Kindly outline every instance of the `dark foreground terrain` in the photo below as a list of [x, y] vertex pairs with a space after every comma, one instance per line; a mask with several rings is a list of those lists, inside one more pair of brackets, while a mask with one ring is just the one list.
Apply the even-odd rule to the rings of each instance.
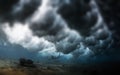
[[[0, 64], [0, 75], [109, 75], [107, 74], [111, 75], [115, 75], [117, 73], [118, 73], [117, 75], [120, 75], [120, 62], [107, 62], [91, 65], [85, 65], [85, 64], [83, 65], [81, 64], [82, 65], [78, 64], [81, 66], [75, 65], [58, 65], [48, 64], [50, 65], [46, 64], [48, 65], [42, 64], [38, 64], [40, 63], [35, 64], [35, 66], [34, 67], [28, 66], [30, 67], [22, 66], [21, 66], [15, 63], [10, 62], [5, 60], [3, 62], [1, 59]], [[12, 65], [15, 64], [14, 66]]]

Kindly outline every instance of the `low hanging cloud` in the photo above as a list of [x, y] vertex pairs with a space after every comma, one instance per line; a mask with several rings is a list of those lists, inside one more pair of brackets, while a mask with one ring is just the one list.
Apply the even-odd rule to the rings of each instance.
[[12, 26], [12, 24], [16, 21], [23, 22], [25, 22], [26, 19], [29, 18], [29, 15], [30, 17], [41, 3], [41, 0], [33, 0], [35, 1], [31, 0], [10, 0], [12, 1], [6, 0], [1, 0], [0, 4], [1, 2], [0, 6], [1, 4], [0, 9], [1, 10], [0, 13], [1, 18], [0, 16], [1, 22], [10, 22]]
[[[57, 1], [49, 0], [18, 0], [20, 1], [15, 4], [14, 4], [12, 9], [11, 11], [12, 15], [14, 14], [13, 18], [15, 18], [16, 19], [12, 21], [12, 23], [8, 20], [5, 21], [7, 22], [2, 23], [1, 27], [1, 31], [5, 33], [4, 34], [10, 44], [16, 45], [20, 45], [21, 46], [30, 52], [34, 52], [37, 54], [33, 57], [40, 59], [42, 55], [42, 57], [47, 57], [52, 59], [52, 57], [64, 61], [61, 59], [66, 59], [70, 60], [82, 57], [82, 56], [86, 56], [88, 57], [92, 55], [99, 53], [97, 52], [103, 53], [105, 48], [106, 49], [109, 48], [112, 42], [111, 39], [111, 34], [104, 22], [101, 15], [100, 14], [97, 6], [94, 0], [92, 0], [89, 2], [89, 6], [91, 6], [91, 9], [88, 14], [84, 15], [91, 18], [95, 12], [97, 19], [93, 25], [89, 27], [89, 31], [88, 36], [84, 36], [80, 34], [83, 33], [76, 29], [77, 26], [72, 28], [68, 20], [65, 19], [62, 13], [59, 13], [59, 10], [62, 9], [62, 6], [67, 5], [73, 6], [74, 7], [72, 3], [72, 0], [61, 0], [55, 0]], [[88, 30], [88, 25], [85, 29], [84, 27], [84, 31]], [[90, 18], [88, 18], [87, 21], [91, 22]], [[70, 23], [73, 25], [74, 22]], [[1, 36], [1, 32], [0, 34]]]

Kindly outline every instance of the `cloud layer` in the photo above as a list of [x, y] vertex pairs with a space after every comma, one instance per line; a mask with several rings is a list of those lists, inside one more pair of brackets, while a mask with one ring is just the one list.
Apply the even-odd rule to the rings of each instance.
[[[71, 13], [77, 12], [76, 10], [78, 10], [79, 6], [76, 6], [75, 5], [76, 2], [71, 2], [74, 0], [55, 0], [57, 1], [49, 0], [19, 0], [19, 2], [17, 2], [13, 5], [9, 15], [13, 18], [12, 21], [8, 19], [2, 18], [1, 19], [1, 29], [2, 33], [0, 33], [0, 35], [6, 35], [3, 37], [6, 37], [9, 44], [15, 45], [19, 45], [24, 48], [29, 52], [31, 53], [35, 53], [36, 54], [32, 57], [35, 59], [48, 58], [44, 61], [46, 61], [50, 59], [56, 60], [60, 62], [64, 62], [68, 60], [71, 61], [75, 59], [88, 58], [95, 55], [95, 54], [99, 54], [104, 53], [107, 48], [109, 48], [112, 42], [111, 38], [111, 34], [104, 22], [101, 15], [100, 14], [97, 6], [94, 0], [92, 0], [87, 3], [91, 9], [90, 11], [86, 11], [84, 12], [88, 12], [82, 16], [70, 15], [63, 14], [64, 12], [65, 11], [61, 11], [66, 4], [68, 7], [65, 13]], [[75, 22], [75, 17], [80, 21], [82, 20], [80, 19], [85, 19], [84, 21], [89, 23], [86, 24]], [[78, 1], [81, 7], [82, 6], [86, 5], [85, 4], [81, 4], [82, 2], [86, 3], [87, 2], [82, 1]], [[73, 18], [73, 22], [71, 19], [65, 17], [66, 16], [74, 16]], [[87, 30], [88, 32], [87, 36], [83, 35]], [[90, 19], [94, 16], [93, 20], [95, 18], [94, 22]], [[70, 10], [69, 7], [73, 7], [74, 8]], [[82, 10], [84, 8], [80, 7]], [[74, 10], [76, 7], [75, 11]]]

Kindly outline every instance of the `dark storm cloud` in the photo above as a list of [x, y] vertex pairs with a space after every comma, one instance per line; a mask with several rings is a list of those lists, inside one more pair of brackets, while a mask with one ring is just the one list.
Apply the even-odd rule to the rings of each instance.
[[40, 6], [40, 1], [42, 0], [33, 0], [35, 1], [31, 0], [1, 0], [0, 5], [0, 17], [1, 15], [0, 21], [3, 22], [9, 22], [14, 23], [14, 21], [23, 21], [24, 22], [32, 13], [33, 15], [33, 13], [37, 8], [39, 4]]
[[[65, 54], [68, 54], [75, 50], [81, 39], [81, 38], [80, 34], [76, 31], [69, 28], [68, 25], [61, 16], [62, 15], [58, 14], [56, 9], [60, 8], [58, 7], [60, 6], [54, 6], [51, 4], [55, 4], [58, 2], [53, 2], [49, 0], [45, 0], [38, 10], [35, 13], [35, 15], [33, 15], [32, 20], [30, 24], [30, 28], [32, 29], [34, 34], [40, 37], [44, 37], [47, 40], [54, 43], [57, 49], [56, 50]], [[36, 17], [38, 17], [37, 19], [36, 21]], [[49, 5], [47, 3], [48, 1]], [[43, 8], [44, 6], [44, 10]], [[59, 3], [59, 0], [58, 1]]]
[[39, 36], [50, 35], [54, 35], [59, 32], [59, 31], [65, 27], [64, 24], [64, 22], [60, 20], [62, 19], [58, 16], [56, 16], [57, 14], [53, 11], [51, 10], [49, 11], [45, 14], [44, 19], [40, 20], [37, 22], [33, 23], [30, 27], [35, 33], [36, 34]]
[[[104, 40], [105, 40], [110, 37], [110, 35], [109, 37], [110, 33], [105, 24], [100, 14], [97, 6], [94, 1], [77, 1], [79, 0], [73, 1], [71, 0], [68, 4], [64, 3], [63, 2], [62, 6], [53, 6], [53, 4], [55, 5], [56, 3], [59, 4], [59, 0], [55, 2], [54, 2], [47, 0], [43, 2], [43, 3], [37, 11], [36, 11], [35, 16], [32, 17], [32, 20], [36, 19], [38, 16], [37, 20], [32, 22], [31, 23], [30, 27], [33, 31], [34, 34], [40, 37], [44, 37], [48, 41], [56, 43], [55, 46], [56, 44], [57, 51], [62, 52], [66, 54], [68, 54], [72, 52], [77, 49], [77, 46], [80, 45], [80, 42], [83, 42], [85, 49], [89, 49], [86, 47], [90, 47], [94, 51], [96, 49], [102, 49], [103, 46], [107, 47], [108, 43], [111, 43], [109, 42], [108, 41], [107, 45], [103, 45]], [[87, 37], [83, 37], [86, 39], [82, 39], [80, 34], [79, 33], [84, 33], [86, 31], [89, 36]], [[73, 30], [69, 28], [69, 26], [74, 29], [79, 28], [76, 30], [81, 32], [72, 31]], [[42, 9], [43, 6], [46, 9]], [[71, 27], [72, 24], [75, 27]], [[85, 21], [80, 21], [80, 19], [83, 20]], [[87, 24], [82, 24], [82, 22], [85, 23]], [[76, 20], [77, 18], [77, 22], [75, 22]], [[92, 20], [94, 20], [94, 24], [93, 22]], [[81, 39], [83, 40], [85, 41], [81, 41]], [[70, 18], [72, 20], [70, 21]], [[84, 31], [82, 32], [81, 31], [81, 30]], [[110, 40], [112, 38], [108, 39]], [[68, 9], [71, 8], [73, 9]], [[78, 13], [76, 12], [79, 11]], [[96, 47], [95, 49], [93, 48]], [[48, 5], [47, 3], [48, 1]], [[77, 3], [77, 7], [76, 5]], [[37, 15], [36, 17], [36, 13]], [[82, 9], [79, 9], [80, 8]], [[57, 9], [59, 10], [56, 10]], [[94, 38], [91, 38], [92, 37]]]
[[11, 17], [10, 13], [12, 9], [12, 8], [14, 5], [15, 4], [20, 0], [0, 0], [0, 17], [1, 15], [0, 20], [1, 21], [7, 20], [7, 18]]
[[114, 45], [117, 49], [119, 47], [120, 43], [120, 34], [119, 36], [120, 30], [120, 24], [119, 20], [120, 18], [119, 14], [120, 12], [120, 8], [119, 4], [120, 6], [120, 1], [118, 0], [104, 0], [106, 1], [102, 0], [98, 0], [96, 1], [99, 7], [100, 11], [103, 16], [103, 17], [107, 24], [110, 30], [113, 31], [113, 36], [115, 43]]
[[[82, 37], [80, 37], [80, 36], [75, 33], [77, 32], [71, 31], [71, 32], [66, 34], [69, 34], [65, 37], [63, 38], [65, 39], [61, 39], [58, 43], [57, 41], [56, 46], [58, 52], [63, 52], [64, 54], [68, 54], [74, 51], [74, 49], [75, 51], [77, 47], [80, 43], [82, 39]], [[71, 34], [72, 34], [72, 35], [71, 36]]]
[[[89, 29], [96, 23], [97, 19], [97, 14], [93, 13], [92, 12], [93, 9], [90, 4], [91, 1], [89, 0], [70, 0], [70, 3], [68, 4], [66, 4], [60, 7], [60, 10], [59, 8], [58, 13], [60, 13], [63, 18], [64, 18], [71, 28], [74, 28], [82, 34], [85, 35], [90, 33], [86, 32], [91, 30]], [[85, 29], [87, 30], [84, 30]]]
[[[83, 56], [88, 56], [105, 52], [104, 48], [105, 49], [109, 48], [111, 44], [111, 37], [110, 32], [107, 28], [104, 22], [96, 4], [94, 0], [61, 0], [50, 0], [20, 0], [17, 2], [13, 3], [9, 12], [4, 16], [0, 19], [9, 22], [1, 25], [5, 25], [5, 28], [2, 28], [5, 33], [6, 37], [7, 35], [7, 40], [12, 44], [16, 44], [21, 46], [31, 52], [31, 51], [36, 53], [35, 57], [38, 55], [39, 60], [41, 56], [43, 57], [47, 57], [51, 58], [51, 56], [55, 56], [55, 57], [59, 56], [59, 52], [61, 54], [61, 58], [59, 59], [66, 58], [71, 58], [75, 59], [80, 57]], [[13, 26], [10, 26], [10, 21], [11, 21]], [[20, 22], [24, 20], [24, 23]], [[4, 17], [7, 16], [8, 18]], [[87, 35], [87, 36], [84, 35], [88, 34]]]
[[0, 0], [0, 12], [1, 14], [5, 14], [11, 11], [13, 6], [18, 2], [20, 1], [18, 0]]

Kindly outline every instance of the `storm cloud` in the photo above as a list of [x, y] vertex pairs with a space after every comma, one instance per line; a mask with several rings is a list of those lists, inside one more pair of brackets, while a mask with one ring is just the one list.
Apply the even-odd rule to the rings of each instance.
[[[64, 59], [68, 59], [70, 60], [78, 58], [85, 58], [82, 56], [87, 56], [89, 59], [89, 56], [94, 56], [95, 54], [99, 54], [104, 53], [105, 50], [110, 47], [110, 46], [112, 42], [111, 33], [103, 20], [96, 3], [94, 0], [89, 1], [80, 0], [82, 1], [77, 0], [73, 1], [73, 0], [34, 0], [23, 0], [15, 1], [13, 0], [13, 3], [11, 3], [9, 10], [0, 10], [2, 11], [0, 14], [1, 15], [5, 12], [9, 11], [10, 12], [6, 13], [0, 18], [1, 22], [1, 29], [0, 29], [5, 36], [4, 36], [9, 43], [15, 45], [19, 45], [26, 49], [27, 51], [31, 53], [35, 53], [34, 58], [39, 59], [42, 57], [49, 58], [56, 57], [61, 56], [57, 59], [59, 60]], [[2, 34], [0, 33], [0, 35], [4, 35]], [[83, 8], [86, 7], [85, 9]]]
[[15, 21], [24, 22], [26, 18], [27, 19], [31, 14], [35, 13], [34, 12], [41, 3], [40, 4], [41, 0], [33, 0], [35, 1], [31, 0], [10, 0], [12, 1], [6, 0], [1, 0], [0, 4], [1, 2], [0, 6], [1, 4], [0, 9], [0, 13], [1, 19], [0, 17], [2, 23], [3, 22], [7, 22], [14, 23]]

